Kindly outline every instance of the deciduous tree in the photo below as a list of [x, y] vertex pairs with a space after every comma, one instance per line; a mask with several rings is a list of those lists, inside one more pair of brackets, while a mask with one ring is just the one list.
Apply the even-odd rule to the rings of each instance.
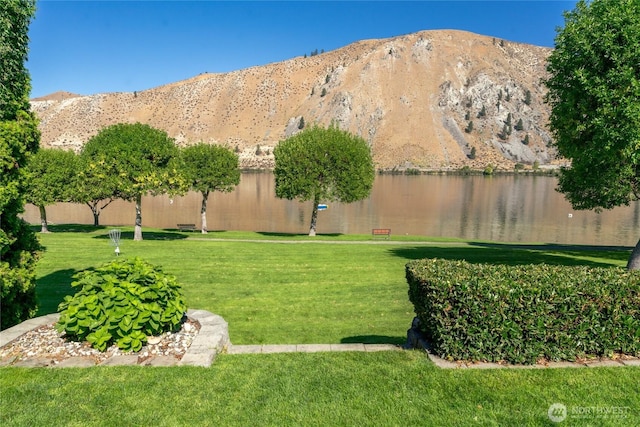
[[206, 216], [208, 196], [211, 191], [230, 192], [239, 184], [240, 180], [239, 160], [237, 155], [229, 149], [219, 146], [201, 143], [181, 149], [181, 163], [180, 168], [187, 185], [193, 190], [202, 193], [201, 214], [201, 233], [207, 233], [207, 220]]
[[[565, 12], [565, 26], [559, 30], [555, 40], [555, 48], [549, 58], [547, 68], [549, 76], [544, 82], [548, 89], [546, 100], [551, 106], [550, 127], [554, 137], [554, 143], [560, 155], [571, 160], [571, 166], [562, 170], [559, 180], [559, 191], [563, 192], [575, 209], [608, 209], [635, 201], [640, 197], [640, 0], [593, 0], [588, 2], [580, 0], [573, 11]], [[631, 254], [627, 269], [640, 269], [640, 240]]]
[[292, 200], [306, 201], [311, 200], [313, 204], [309, 235], [314, 236], [316, 232], [318, 205], [320, 201], [337, 201], [345, 203], [351, 203], [368, 197], [372, 188], [375, 174], [370, 148], [367, 142], [362, 138], [341, 130], [335, 124], [326, 129], [315, 125], [279, 143], [274, 150], [275, 162], [275, 173], [276, 197]]
[[57, 149], [40, 149], [32, 158], [27, 166], [27, 191], [25, 195], [25, 200], [39, 208], [41, 221], [41, 233], [48, 233], [48, 226], [46, 212], [46, 206], [59, 202], [66, 202], [71, 200], [72, 184], [76, 176], [76, 154], [72, 151]]
[[100, 158], [95, 158], [83, 151], [76, 159], [76, 177], [73, 181], [72, 189], [70, 197], [70, 201], [77, 203], [86, 204], [91, 210], [94, 221], [94, 226], [99, 226], [99, 217], [102, 211], [114, 201], [117, 194], [119, 178], [114, 171], [110, 169], [111, 165], [106, 159]]
[[178, 193], [184, 190], [184, 183], [175, 167], [170, 167], [171, 160], [179, 154], [178, 149], [173, 140], [165, 132], [142, 123], [128, 124], [121, 123], [104, 128], [96, 135], [89, 140], [83, 148], [82, 154], [95, 163], [100, 164], [105, 173], [117, 178], [117, 186], [114, 190], [113, 197], [135, 202], [136, 215], [135, 219], [134, 240], [142, 240], [142, 219], [141, 202], [142, 196], [148, 194], [155, 195], [167, 193]]

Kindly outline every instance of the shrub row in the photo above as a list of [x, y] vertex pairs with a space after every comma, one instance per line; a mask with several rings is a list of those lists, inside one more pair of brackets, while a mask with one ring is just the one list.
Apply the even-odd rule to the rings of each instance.
[[450, 360], [488, 361], [532, 364], [541, 358], [557, 361], [594, 356], [609, 356], [618, 352], [640, 357], [640, 273], [627, 271], [620, 268], [599, 268], [540, 265], [511, 266], [482, 264], [436, 259], [423, 259], [406, 264], [406, 276], [409, 287], [409, 297], [422, 328], [436, 355]]

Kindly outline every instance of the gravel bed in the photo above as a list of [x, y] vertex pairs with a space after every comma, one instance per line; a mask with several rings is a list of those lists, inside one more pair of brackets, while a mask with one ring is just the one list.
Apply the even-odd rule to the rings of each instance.
[[146, 345], [138, 352], [125, 352], [119, 349], [115, 344], [108, 348], [105, 352], [101, 352], [91, 347], [88, 342], [79, 342], [71, 341], [65, 338], [65, 333], [60, 333], [55, 330], [55, 323], [38, 327], [24, 334], [0, 348], [0, 360], [12, 364], [27, 359], [50, 359], [53, 366], [71, 357], [84, 357], [93, 359], [97, 365], [112, 356], [127, 355], [138, 355], [138, 365], [153, 356], [170, 356], [180, 360], [189, 347], [199, 331], [201, 325], [196, 321], [188, 318], [183, 323], [180, 330], [176, 332], [167, 332], [157, 337], [149, 337]]

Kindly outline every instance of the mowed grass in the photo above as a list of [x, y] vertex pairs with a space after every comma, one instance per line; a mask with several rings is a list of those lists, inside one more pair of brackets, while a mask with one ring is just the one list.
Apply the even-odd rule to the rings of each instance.
[[264, 426], [551, 426], [547, 413], [553, 403], [564, 403], [570, 413], [585, 408], [617, 409], [619, 416], [570, 417], [560, 425], [575, 426], [639, 426], [638, 390], [640, 368], [626, 368], [495, 370], [444, 370], [434, 367], [423, 354], [415, 351], [372, 353], [305, 353], [241, 355], [220, 355], [210, 368], [182, 367], [161, 368], [137, 367], [55, 368], [0, 368], [0, 423], [4, 426]]
[[[487, 262], [517, 264], [546, 262], [567, 264], [584, 263], [595, 265], [623, 265], [629, 254], [625, 251], [586, 251], [576, 248], [550, 249], [543, 245], [518, 250], [519, 246], [453, 241], [384, 242], [372, 241], [370, 236], [332, 236], [332, 240], [310, 240], [300, 236], [272, 235], [268, 241], [260, 241], [260, 233], [236, 233], [238, 240], [215, 240], [216, 232], [206, 236], [196, 233], [181, 233], [147, 230], [144, 242], [131, 241], [132, 232], [124, 230], [120, 247], [122, 257], [139, 257], [163, 267], [166, 272], [176, 275], [183, 289], [189, 307], [208, 310], [225, 318], [229, 324], [231, 340], [233, 344], [293, 344], [354, 342], [403, 344], [414, 313], [408, 298], [404, 267], [409, 260], [430, 257], [465, 259], [471, 262]], [[105, 228], [84, 232], [62, 232], [40, 235], [46, 251], [38, 265], [38, 292], [41, 315], [55, 312], [64, 295], [72, 293], [71, 276], [80, 270], [97, 266], [116, 258]]]
[[[487, 425], [552, 425], [546, 413], [552, 403], [564, 403], [570, 416], [562, 425], [640, 426], [640, 368], [455, 370], [439, 370], [418, 350], [374, 353], [347, 353], [220, 355], [210, 368], [99, 367], [87, 369], [0, 368], [0, 425], [147, 425], [170, 426], [193, 425], [403, 425], [448, 426]], [[190, 308], [203, 308], [223, 316], [228, 322], [233, 344], [370, 342], [403, 343], [412, 318], [403, 266], [411, 259], [435, 257], [508, 264], [546, 263], [624, 266], [631, 249], [496, 244], [403, 236], [403, 240], [372, 244], [370, 236], [324, 236], [311, 242], [303, 236], [223, 232], [206, 235], [145, 229], [145, 242], [130, 241], [131, 230], [123, 229], [122, 256], [139, 256], [179, 277]], [[41, 304], [40, 314], [54, 312], [64, 295], [71, 293], [71, 275], [79, 270], [95, 267], [115, 257], [106, 235], [108, 230], [77, 227], [40, 237], [47, 249], [38, 265], [38, 292]], [[600, 415], [585, 415], [583, 408], [600, 408]], [[622, 408], [612, 416], [611, 408]]]

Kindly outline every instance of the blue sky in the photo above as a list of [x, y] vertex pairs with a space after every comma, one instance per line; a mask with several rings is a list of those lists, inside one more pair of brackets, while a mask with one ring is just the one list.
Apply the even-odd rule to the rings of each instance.
[[204, 72], [221, 73], [284, 60], [310, 53], [314, 49], [330, 51], [364, 39], [385, 38], [432, 29], [460, 29], [507, 40], [552, 47], [557, 27], [564, 25], [562, 11], [574, 9], [576, 1], [456, 1], [209, 1], [59, 0], [38, 0], [35, 19], [30, 26], [30, 52], [27, 64], [32, 80], [32, 98], [62, 90], [85, 95], [108, 92], [127, 92], [138, 91], [189, 78]]

